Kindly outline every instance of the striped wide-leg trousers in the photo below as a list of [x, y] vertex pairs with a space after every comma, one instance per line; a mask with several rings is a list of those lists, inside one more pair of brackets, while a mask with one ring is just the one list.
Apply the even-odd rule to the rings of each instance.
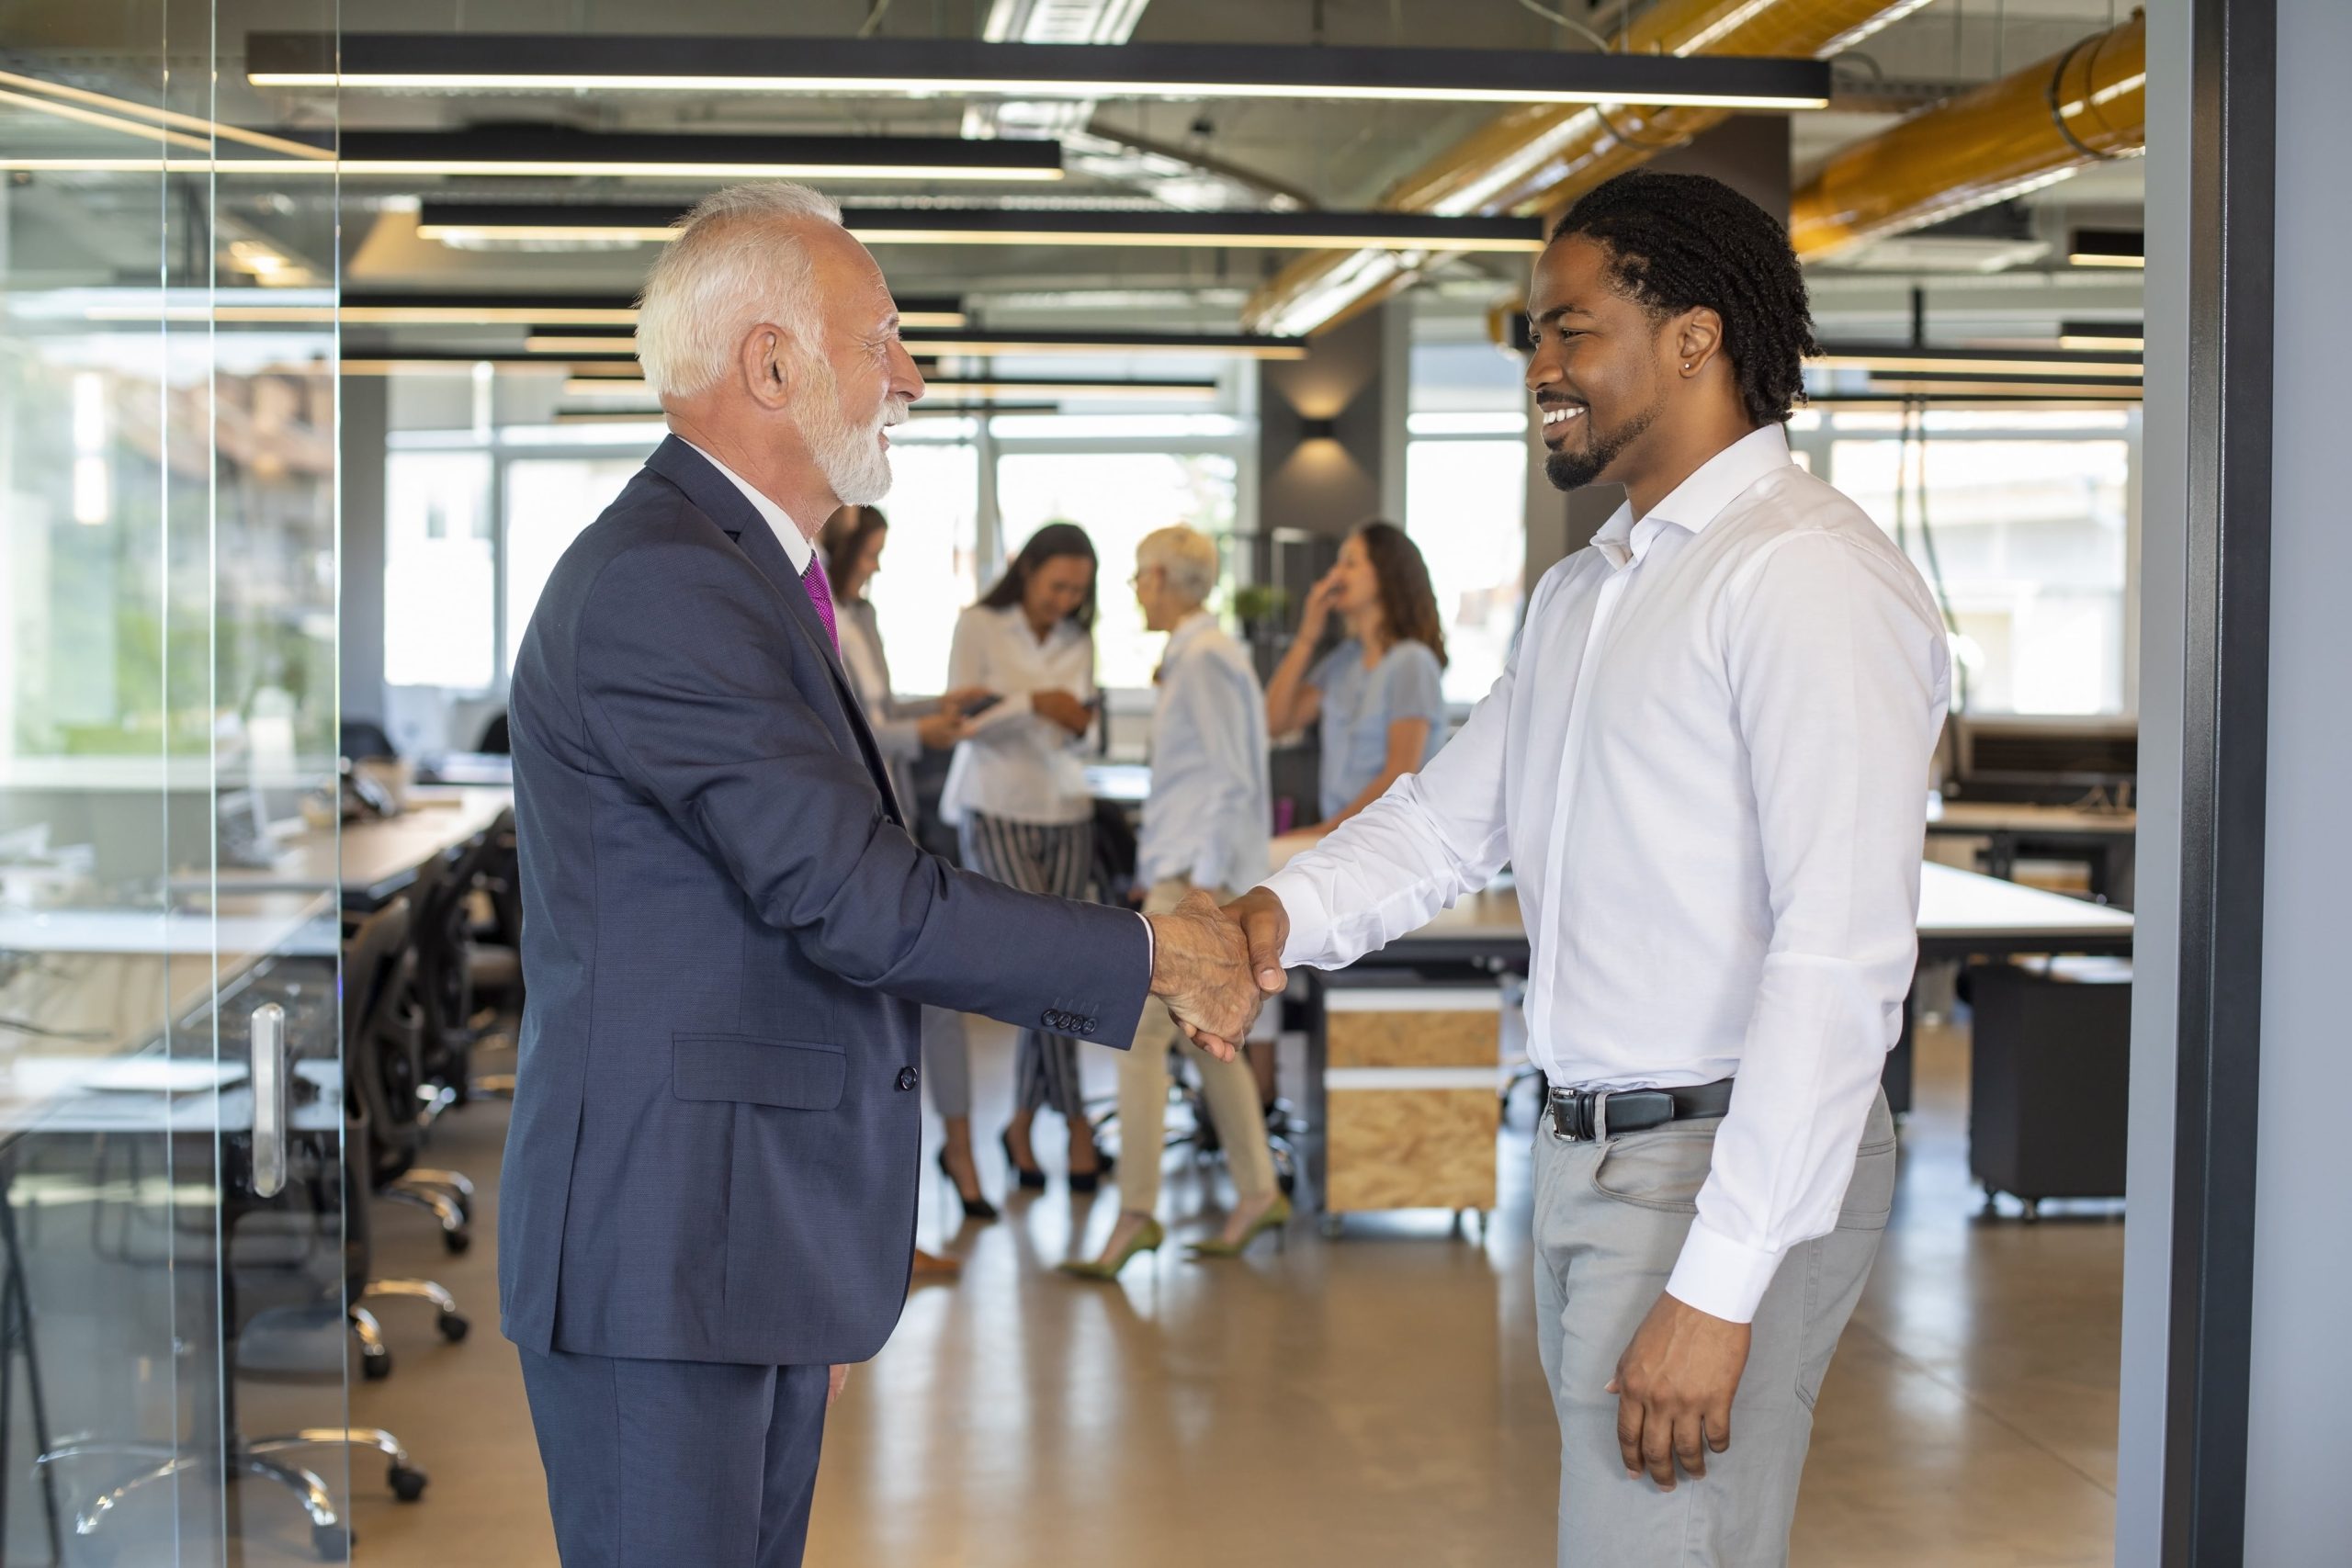
[[[1030, 824], [986, 815], [967, 808], [959, 831], [966, 868], [1022, 890], [1075, 899], [1085, 897], [1091, 868], [1093, 834], [1091, 820], [1067, 824]], [[1023, 1030], [1017, 1051], [1015, 1104], [1026, 1112], [1049, 1105], [1075, 1125], [1086, 1119], [1075, 1039], [1035, 1030]]]

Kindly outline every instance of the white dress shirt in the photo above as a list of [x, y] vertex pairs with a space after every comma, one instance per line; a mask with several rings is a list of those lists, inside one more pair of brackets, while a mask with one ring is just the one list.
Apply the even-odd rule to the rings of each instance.
[[1787, 1249], [1833, 1228], [1914, 969], [1923, 809], [1932, 749], [1949, 696], [1949, 654], [1937, 607], [1911, 563], [1857, 505], [1792, 462], [1781, 428], [1771, 424], [1721, 450], [1638, 523], [1622, 507], [1591, 544], [1545, 574], [1507, 670], [1442, 753], [1268, 881], [1292, 920], [1284, 962], [1334, 968], [1404, 935], [1511, 863], [1532, 950], [1527, 1010], [1532, 1058], [1555, 1086], [1609, 1089], [1691, 1086], [1736, 1076], [1738, 1084], [1668, 1290], [1681, 1302], [1724, 1319], [1749, 1321]]
[[786, 553], [796, 572], [805, 577], [814, 554], [813, 543], [782, 507], [773, 501], [712, 455], [690, 441], [685, 442], [731, 482], [750, 502], [771, 528]]
[[1195, 611], [1170, 633], [1159, 669], [1150, 734], [1151, 786], [1143, 808], [1136, 881], [1145, 888], [1173, 877], [1207, 889], [1247, 887], [1266, 874], [1272, 815], [1264, 699], [1250, 658], [1207, 611]]
[[1087, 741], [1035, 711], [1031, 698], [1036, 693], [1061, 689], [1086, 702], [1094, 695], [1094, 644], [1091, 633], [1065, 618], [1040, 642], [1018, 604], [1001, 609], [974, 604], [958, 618], [951, 645], [948, 689], [978, 687], [1001, 694], [1003, 700], [972, 717], [971, 737], [958, 745], [943, 798], [943, 818], [954, 824], [967, 808], [1014, 822], [1064, 825], [1091, 820], [1094, 807], [1083, 775]]

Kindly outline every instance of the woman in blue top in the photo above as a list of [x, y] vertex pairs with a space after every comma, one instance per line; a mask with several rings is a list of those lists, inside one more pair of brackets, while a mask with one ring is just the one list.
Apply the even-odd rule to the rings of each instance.
[[[1320, 721], [1320, 821], [1311, 831], [1325, 832], [1370, 806], [1400, 776], [1419, 771], [1442, 745], [1446, 726], [1440, 675], [1447, 660], [1440, 614], [1425, 562], [1402, 528], [1376, 520], [1362, 526], [1344, 542], [1336, 564], [1308, 594], [1298, 634], [1265, 689], [1270, 734], [1283, 735]], [[1349, 635], [1340, 646], [1317, 662], [1312, 652], [1336, 614]]]

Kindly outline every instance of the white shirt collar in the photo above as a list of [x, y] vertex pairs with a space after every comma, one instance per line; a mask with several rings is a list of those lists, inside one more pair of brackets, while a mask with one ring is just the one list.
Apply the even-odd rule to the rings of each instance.
[[691, 441], [685, 442], [741, 491], [766, 522], [786, 553], [796, 573], [806, 575], [814, 553], [813, 544], [784, 509], [706, 450]]
[[1692, 472], [1637, 524], [1633, 518], [1630, 502], [1621, 505], [1592, 540], [1614, 569], [1642, 558], [1662, 525], [1677, 525], [1694, 535], [1703, 533], [1729, 504], [1762, 477], [1792, 463], [1783, 425], [1769, 423], [1724, 448]]
[[1188, 614], [1168, 633], [1168, 639], [1163, 650], [1163, 660], [1173, 656], [1182, 646], [1199, 635], [1203, 629], [1214, 624], [1214, 617], [1204, 606]]

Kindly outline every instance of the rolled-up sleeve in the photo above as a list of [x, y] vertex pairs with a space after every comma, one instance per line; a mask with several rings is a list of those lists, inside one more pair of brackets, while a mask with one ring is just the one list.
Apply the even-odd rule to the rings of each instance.
[[1804, 531], [1761, 553], [1726, 596], [1723, 634], [1736, 723], [1748, 757], [1773, 930], [1747, 1029], [1733, 1104], [1715, 1138], [1712, 1167], [1668, 1292], [1685, 1303], [1731, 1322], [1749, 1322], [1788, 1250], [1834, 1228], [1913, 973], [1927, 767], [1948, 696], [1948, 655], [1941, 625], [1900, 562], [1838, 534]]

